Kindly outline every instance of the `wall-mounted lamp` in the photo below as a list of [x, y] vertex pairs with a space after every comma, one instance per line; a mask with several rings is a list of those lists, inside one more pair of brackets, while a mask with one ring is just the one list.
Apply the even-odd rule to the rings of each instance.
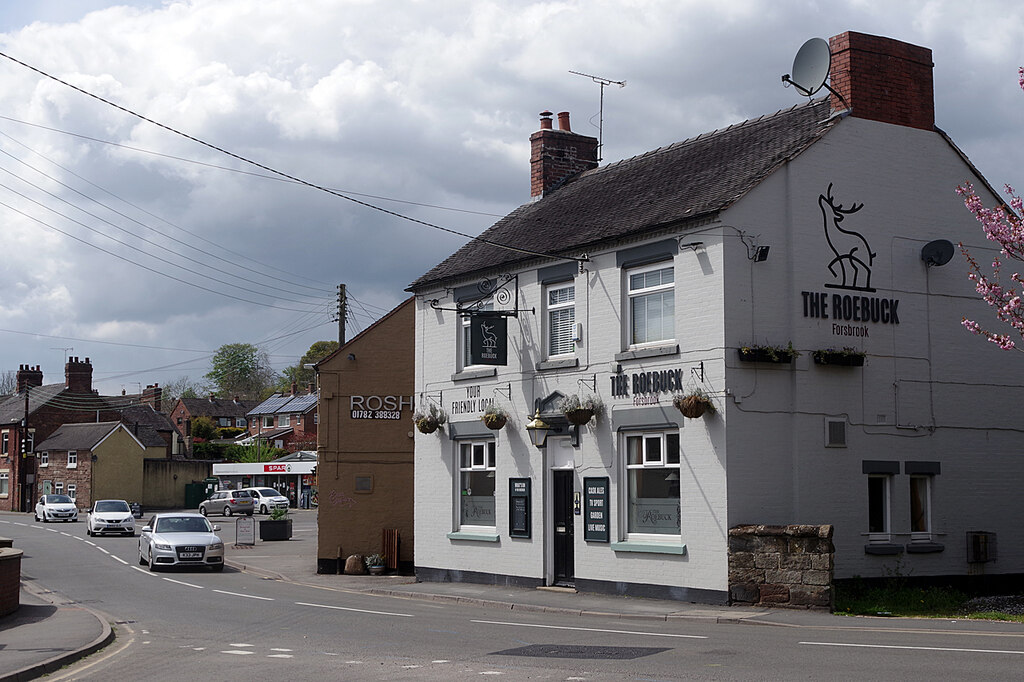
[[549, 433], [552, 429], [548, 424], [541, 419], [538, 408], [535, 414], [534, 418], [529, 422], [525, 426], [530, 436], [531, 442], [538, 448], [544, 448], [546, 444], [546, 440]]
[[762, 262], [767, 260], [770, 248], [771, 247], [762, 245], [754, 248], [753, 255], [751, 259], [755, 262]]
[[703, 247], [703, 241], [696, 241], [694, 242], [684, 243], [680, 243], [677, 247], [681, 250], [687, 248], [689, 248], [696, 252], [698, 248]]

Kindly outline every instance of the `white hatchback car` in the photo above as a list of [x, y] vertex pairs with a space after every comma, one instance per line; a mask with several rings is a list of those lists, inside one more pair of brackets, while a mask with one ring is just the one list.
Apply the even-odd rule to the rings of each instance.
[[131, 536], [135, 536], [135, 521], [130, 505], [124, 500], [97, 500], [86, 514], [86, 535], [101, 535], [107, 533], [117, 533]]
[[39, 501], [35, 507], [35, 521], [47, 522], [52, 521], [77, 522], [78, 518], [78, 510], [74, 500], [66, 494], [48, 494], [41, 496]]
[[182, 566], [207, 566], [216, 571], [223, 571], [225, 550], [223, 540], [215, 533], [221, 528], [212, 525], [202, 514], [187, 512], [155, 514], [141, 530], [139, 538], [139, 565], [148, 565], [150, 571], [155, 571], [159, 567]]
[[281, 508], [288, 509], [290, 500], [278, 491], [268, 487], [250, 488], [245, 489], [253, 498], [257, 511], [262, 514], [269, 514], [275, 509]]

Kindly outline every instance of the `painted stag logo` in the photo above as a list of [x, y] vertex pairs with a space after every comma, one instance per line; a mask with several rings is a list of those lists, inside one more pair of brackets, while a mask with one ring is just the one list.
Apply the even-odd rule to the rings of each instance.
[[844, 228], [840, 225], [846, 217], [859, 211], [865, 205], [853, 203], [847, 210], [842, 204], [836, 204], [832, 194], [833, 183], [829, 183], [826, 194], [819, 195], [818, 202], [822, 214], [825, 237], [829, 247], [836, 256], [828, 263], [828, 270], [838, 282], [824, 285], [825, 287], [863, 291], [876, 291], [871, 286], [871, 266], [876, 255], [871, 249], [866, 239], [860, 232]]
[[482, 344], [483, 348], [487, 351], [494, 352], [498, 345], [497, 337], [493, 331], [494, 329], [494, 325], [481, 322]]

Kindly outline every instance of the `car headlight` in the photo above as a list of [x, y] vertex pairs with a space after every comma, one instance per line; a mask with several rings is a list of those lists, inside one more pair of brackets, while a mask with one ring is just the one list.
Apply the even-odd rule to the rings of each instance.
[[225, 545], [221, 542], [217, 543], [214, 543], [210, 545], [209, 544], [209, 549], [212, 550], [223, 550]]
[[161, 550], [168, 551], [172, 549], [172, 547], [168, 544], [153, 543], [153, 547], [156, 549]]

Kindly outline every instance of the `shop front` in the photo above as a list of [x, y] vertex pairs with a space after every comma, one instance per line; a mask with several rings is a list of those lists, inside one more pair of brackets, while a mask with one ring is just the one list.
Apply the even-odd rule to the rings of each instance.
[[247, 463], [221, 463], [213, 465], [213, 476], [218, 480], [220, 489], [235, 489], [255, 487], [267, 487], [275, 489], [288, 498], [292, 507], [308, 508], [317, 505], [316, 454], [309, 452], [299, 452], [271, 462]]

